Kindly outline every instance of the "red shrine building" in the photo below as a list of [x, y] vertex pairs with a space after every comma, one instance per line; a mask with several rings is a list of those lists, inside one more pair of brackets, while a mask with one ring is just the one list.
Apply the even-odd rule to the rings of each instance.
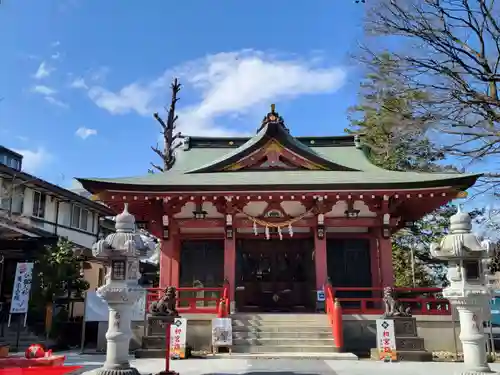
[[316, 291], [322, 289], [328, 277], [333, 287], [374, 287], [391, 286], [394, 282], [391, 235], [405, 226], [453, 199], [474, 184], [479, 175], [396, 172], [382, 169], [370, 163], [361, 139], [351, 136], [294, 137], [272, 105], [272, 111], [266, 115], [255, 136], [249, 138], [185, 137], [183, 146], [177, 153], [175, 165], [167, 172], [127, 178], [78, 178], [86, 189], [117, 212], [121, 211], [125, 202], [140, 224], [146, 225], [152, 234], [162, 239], [160, 259], [160, 286], [195, 287], [220, 287], [226, 279], [229, 283], [230, 297], [238, 311], [315, 311]]

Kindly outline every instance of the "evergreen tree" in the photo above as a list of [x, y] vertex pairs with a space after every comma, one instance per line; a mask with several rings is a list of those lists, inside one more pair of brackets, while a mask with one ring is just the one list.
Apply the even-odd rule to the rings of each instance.
[[[349, 110], [351, 123], [346, 132], [361, 135], [363, 143], [368, 147], [371, 161], [382, 168], [397, 171], [415, 171], [424, 172], [441, 171], [452, 168], [438, 164], [444, 160], [444, 153], [435, 150], [426, 133], [426, 129], [432, 124], [432, 119], [420, 113], [420, 108], [427, 95], [422, 91], [408, 89], [394, 74], [396, 61], [388, 54], [383, 54], [374, 58], [370, 66], [373, 70], [369, 72], [361, 85], [360, 96], [360, 103]], [[416, 222], [413, 227], [402, 230], [393, 236], [393, 262], [396, 286], [404, 287], [442, 285], [445, 279], [443, 265], [430, 258], [429, 250], [431, 242], [439, 241], [448, 229], [449, 219], [456, 211], [453, 206], [447, 205]]]
[[36, 279], [34, 283], [34, 299], [42, 304], [42, 306], [53, 303], [56, 298], [67, 298], [72, 293], [80, 295], [89, 288], [89, 284], [83, 277], [81, 273], [81, 261], [74, 251], [74, 246], [70, 241], [65, 238], [61, 237], [55, 246], [47, 246], [35, 264], [36, 275]]

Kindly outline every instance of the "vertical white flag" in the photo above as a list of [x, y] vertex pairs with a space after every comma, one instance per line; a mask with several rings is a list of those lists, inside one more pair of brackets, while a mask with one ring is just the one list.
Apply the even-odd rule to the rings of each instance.
[[28, 306], [30, 294], [32, 279], [33, 263], [17, 263], [17, 265], [14, 283], [10, 310], [10, 314], [26, 314], [28, 311]]

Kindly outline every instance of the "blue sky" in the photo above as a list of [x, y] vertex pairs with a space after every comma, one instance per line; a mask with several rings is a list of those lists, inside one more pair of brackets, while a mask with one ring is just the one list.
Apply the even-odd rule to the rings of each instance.
[[178, 76], [184, 85], [179, 102], [179, 128], [185, 135], [224, 135], [254, 133], [271, 103], [275, 103], [294, 135], [316, 135], [341, 134], [347, 125], [346, 108], [355, 103], [360, 75], [349, 58], [362, 34], [361, 23], [364, 7], [351, 1], [316, 0], [312, 3], [280, 0], [267, 1], [197, 0], [170, 1], [160, 0], [136, 1], [110, 0], [2, 0], [0, 7], [0, 44], [2, 51], [0, 65], [0, 133], [0, 144], [24, 153], [26, 170], [67, 187], [72, 177], [127, 176], [146, 173], [151, 161], [157, 161], [149, 147], [159, 141], [159, 127], [151, 115], [168, 103], [169, 85], [174, 76]]

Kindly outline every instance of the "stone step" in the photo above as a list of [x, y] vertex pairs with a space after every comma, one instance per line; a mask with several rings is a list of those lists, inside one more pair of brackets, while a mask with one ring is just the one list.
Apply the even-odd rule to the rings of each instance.
[[249, 319], [251, 318], [265, 320], [305, 320], [309, 319], [311, 320], [323, 317], [324, 319], [327, 315], [323, 313], [235, 313], [231, 315], [232, 318], [241, 319]]
[[256, 321], [243, 322], [239, 321], [233, 321], [232, 324], [233, 327], [250, 326], [264, 327], [269, 326], [303, 326], [301, 327], [308, 326], [315, 326], [319, 327], [330, 326], [328, 322], [304, 321], [288, 321], [278, 322]]
[[286, 346], [295, 344], [299, 341], [301, 345], [310, 346], [333, 346], [334, 341], [333, 338], [301, 338], [300, 341], [295, 338], [271, 337], [273, 338], [233, 338], [233, 345], [272, 346], [279, 346], [283, 345]]
[[144, 336], [142, 339], [142, 349], [165, 349], [165, 341], [166, 341], [164, 336]]
[[135, 358], [160, 358], [164, 359], [165, 357], [165, 349], [138, 349], [134, 352]]
[[278, 332], [260, 331], [233, 331], [233, 339], [244, 338], [273, 338], [278, 337], [287, 339], [293, 339], [298, 340], [310, 338], [322, 338], [327, 339], [332, 338], [331, 330], [327, 331], [319, 331], [295, 331], [297, 332], [289, 331]]
[[354, 353], [336, 352], [322, 352], [318, 353], [310, 352], [281, 352], [275, 353], [271, 352], [267, 353], [240, 353], [234, 352], [232, 353], [222, 353], [216, 354], [216, 358], [235, 359], [273, 359], [318, 360], [358, 360], [358, 357]]
[[296, 345], [290, 344], [286, 345], [235, 345], [231, 348], [234, 353], [276, 353], [280, 352], [293, 353], [329, 353], [338, 351], [339, 350], [332, 345], [328, 346], [324, 345]]
[[301, 332], [331, 332], [331, 326], [314, 325], [316, 326], [307, 325], [307, 326], [297, 324], [295, 325], [282, 325], [248, 326], [233, 326], [232, 328], [233, 332], [271, 332], [269, 333], [277, 332], [275, 333], [288, 332], [294, 333]]
[[235, 320], [243, 320], [241, 321], [256, 320], [270, 322], [282, 322], [286, 321], [290, 322], [303, 321], [319, 321], [328, 319], [328, 315], [324, 314], [304, 315], [296, 315], [292, 314], [288, 315], [277, 315], [271, 314], [267, 316], [263, 315], [248, 315], [244, 316], [238, 315], [231, 315], [231, 318]]

